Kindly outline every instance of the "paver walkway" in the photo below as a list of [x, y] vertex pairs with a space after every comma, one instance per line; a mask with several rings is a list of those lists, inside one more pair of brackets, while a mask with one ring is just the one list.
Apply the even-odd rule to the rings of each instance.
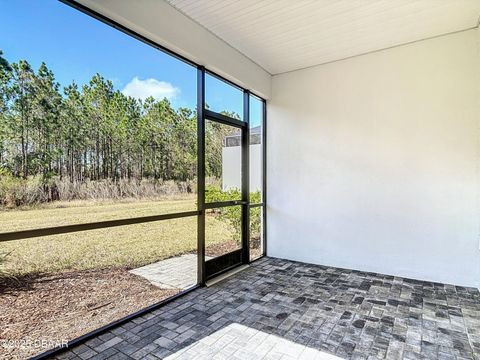
[[478, 289], [413, 280], [379, 274], [312, 265], [265, 257], [250, 267], [211, 287], [198, 289], [148, 314], [133, 320], [62, 354], [59, 358], [92, 359], [333, 359], [471, 359], [480, 358], [480, 293]]
[[[138, 268], [130, 270], [130, 273], [140, 276], [148, 280], [154, 285], [164, 289], [179, 289], [183, 290], [189, 288], [197, 283], [197, 255], [193, 254], [186, 254], [176, 257], [174, 257]], [[206, 257], [207, 260], [211, 258]]]

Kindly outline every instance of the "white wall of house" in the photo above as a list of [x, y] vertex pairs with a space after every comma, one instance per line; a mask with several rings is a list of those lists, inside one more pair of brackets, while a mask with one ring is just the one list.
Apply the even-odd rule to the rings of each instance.
[[[222, 186], [223, 190], [237, 189], [241, 189], [241, 146], [222, 147]], [[262, 182], [262, 156], [261, 158], [262, 148], [261, 144], [252, 144], [250, 148], [249, 160], [250, 166], [249, 174], [250, 178], [250, 191], [252, 192], [261, 190]]]
[[480, 210], [480, 66], [478, 30], [469, 30], [364, 55], [341, 61], [274, 76], [272, 84], [272, 99], [268, 105], [268, 177], [268, 255], [308, 262], [471, 286], [480, 286], [480, 252], [479, 248]]

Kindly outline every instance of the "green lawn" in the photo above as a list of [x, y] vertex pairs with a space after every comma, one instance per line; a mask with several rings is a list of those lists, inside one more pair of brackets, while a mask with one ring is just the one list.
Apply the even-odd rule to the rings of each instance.
[[[8, 254], [3, 268], [13, 275], [23, 275], [33, 273], [54, 273], [59, 271], [93, 269], [124, 266], [133, 267], [144, 265], [169, 257], [196, 250], [197, 235], [197, 217], [191, 217], [66, 234], [12, 241], [0, 243], [0, 253]], [[29, 210], [16, 210], [0, 211], [0, 231], [3, 232], [89, 222], [195, 210], [195, 196], [178, 200], [118, 202], [117, 203], [85, 202], [57, 203]], [[228, 224], [210, 217], [206, 230], [209, 245], [221, 243], [232, 238], [232, 229]]]

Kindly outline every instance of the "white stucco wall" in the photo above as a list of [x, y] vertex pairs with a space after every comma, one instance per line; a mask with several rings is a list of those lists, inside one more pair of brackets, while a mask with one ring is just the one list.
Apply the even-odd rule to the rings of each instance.
[[479, 212], [480, 67], [478, 30], [470, 30], [373, 53], [329, 64], [274, 76], [272, 84], [272, 99], [268, 105], [267, 179], [268, 183], [268, 255], [308, 262], [478, 287], [480, 283]]
[[[231, 147], [222, 147], [222, 186], [223, 190], [227, 190], [236, 188], [241, 189], [241, 146], [233, 146]], [[250, 190], [252, 192], [261, 190], [262, 182], [262, 148], [261, 144], [254, 144], [250, 146], [249, 162]]]

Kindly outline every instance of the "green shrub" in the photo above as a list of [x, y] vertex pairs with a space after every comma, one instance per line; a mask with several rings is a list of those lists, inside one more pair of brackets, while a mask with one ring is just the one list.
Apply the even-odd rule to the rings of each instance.
[[[216, 209], [215, 208], [214, 213], [219, 219], [228, 223], [232, 226], [234, 233], [233, 233], [235, 240], [239, 241], [241, 237], [241, 206], [231, 206], [222, 208]], [[219, 186], [206, 186], [205, 193], [205, 197], [206, 203], [229, 201], [230, 200], [241, 200], [241, 191], [238, 189], [232, 189], [224, 192]], [[261, 226], [261, 207], [250, 208], [250, 227], [251, 237], [259, 237]], [[250, 192], [250, 204], [261, 203], [261, 195], [260, 191]]]

